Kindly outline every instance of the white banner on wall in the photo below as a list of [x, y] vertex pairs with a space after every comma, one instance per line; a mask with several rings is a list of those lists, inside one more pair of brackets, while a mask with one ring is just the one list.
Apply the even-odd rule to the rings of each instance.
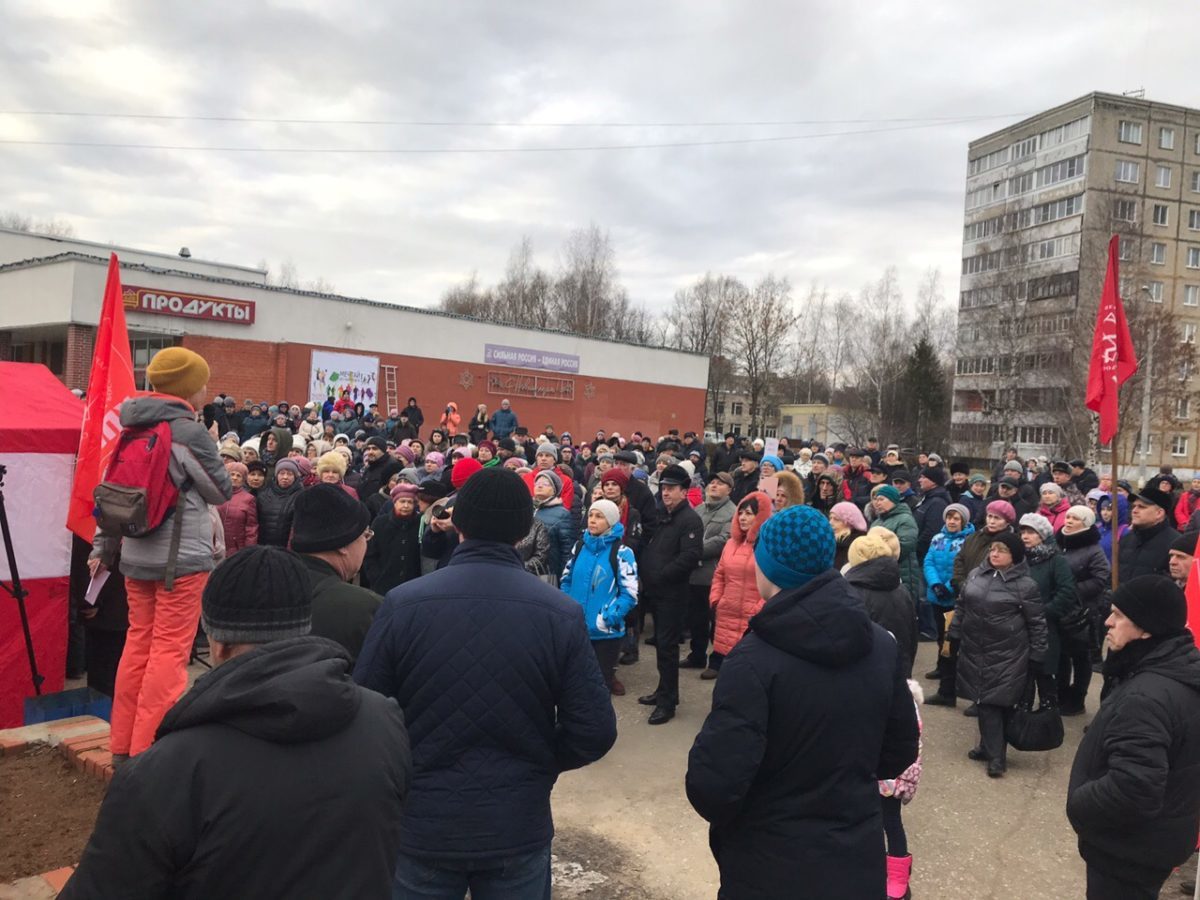
[[325, 351], [313, 350], [311, 356], [309, 398], [315, 400], [330, 397], [339, 398], [344, 390], [349, 390], [351, 400], [369, 405], [373, 402], [378, 402], [380, 358], [376, 357]]

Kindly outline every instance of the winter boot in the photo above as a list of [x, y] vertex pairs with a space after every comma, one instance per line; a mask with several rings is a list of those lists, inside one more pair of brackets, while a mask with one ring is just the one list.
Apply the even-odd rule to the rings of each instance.
[[912, 854], [901, 857], [887, 855], [887, 900], [908, 900], [912, 897], [909, 885], [912, 863]]

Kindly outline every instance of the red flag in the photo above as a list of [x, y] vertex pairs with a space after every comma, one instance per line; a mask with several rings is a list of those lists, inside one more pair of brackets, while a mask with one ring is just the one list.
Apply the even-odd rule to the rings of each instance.
[[125, 317], [117, 256], [114, 252], [110, 258], [106, 285], [96, 338], [91, 371], [89, 376], [84, 417], [71, 494], [67, 527], [81, 538], [92, 541], [96, 527], [93, 493], [107, 467], [120, 433], [119, 414], [122, 402], [137, 394]]
[[1099, 441], [1102, 446], [1111, 441], [1118, 428], [1118, 388], [1138, 370], [1138, 364], [1118, 288], [1118, 235], [1110, 239], [1107, 271], [1096, 320], [1086, 393], [1086, 407], [1099, 414]]
[[1185, 594], [1187, 602], [1187, 626], [1192, 634], [1194, 642], [1200, 647], [1200, 559], [1195, 559], [1189, 573], [1185, 588]]

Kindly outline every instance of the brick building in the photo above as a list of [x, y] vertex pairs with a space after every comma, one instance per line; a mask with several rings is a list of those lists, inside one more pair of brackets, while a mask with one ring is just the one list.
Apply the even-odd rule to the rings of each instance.
[[[445, 403], [456, 401], [465, 424], [479, 402], [493, 410], [508, 397], [523, 424], [535, 432], [549, 424], [582, 436], [601, 428], [626, 434], [638, 430], [658, 435], [674, 427], [699, 431], [704, 421], [707, 357], [543, 330], [513, 327], [382, 302], [273, 287], [259, 269], [0, 229], [0, 358], [45, 363], [70, 388], [86, 387], [110, 251], [118, 252], [133, 362], [140, 380], [151, 357], [164, 346], [183, 345], [205, 356], [213, 370], [209, 393], [225, 392], [240, 400], [304, 403], [345, 387], [365, 403], [377, 402], [384, 413], [416, 396], [429, 420], [435, 421]], [[654, 373], [649, 383], [615, 377], [622, 373]]]

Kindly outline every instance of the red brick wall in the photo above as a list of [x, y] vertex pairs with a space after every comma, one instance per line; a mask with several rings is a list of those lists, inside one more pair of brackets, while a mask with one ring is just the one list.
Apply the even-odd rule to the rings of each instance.
[[86, 390], [91, 367], [96, 329], [93, 325], [68, 324], [67, 332], [63, 381], [68, 389]]
[[266, 342], [234, 340], [187, 334], [182, 340], [182, 345], [203, 356], [210, 366], [211, 376], [209, 386], [210, 398], [222, 392], [234, 397], [239, 408], [245, 398], [273, 403], [285, 398], [283, 358], [286, 345]]
[[[240, 406], [245, 397], [272, 402], [285, 399], [302, 407], [308, 399], [311, 350], [318, 349], [378, 356], [382, 365], [397, 365], [398, 405], [404, 406], [409, 396], [416, 396], [428, 420], [422, 434], [427, 434], [448, 401], [456, 401], [465, 426], [478, 403], [486, 403], [489, 411], [498, 409], [502, 396], [487, 394], [487, 372], [493, 368], [480, 363], [464, 363], [314, 345], [282, 344], [188, 335], [182, 344], [205, 357], [211, 367], [210, 396], [222, 392], [232, 395]], [[509, 397], [521, 423], [535, 434], [551, 423], [558, 433], [568, 430], [576, 437], [590, 436], [599, 428], [629, 436], [635, 430], [661, 435], [671, 428], [701, 431], [703, 426], [705, 390], [607, 378], [576, 376], [574, 402], [520, 397]], [[380, 406], [386, 414], [381, 371]]]

